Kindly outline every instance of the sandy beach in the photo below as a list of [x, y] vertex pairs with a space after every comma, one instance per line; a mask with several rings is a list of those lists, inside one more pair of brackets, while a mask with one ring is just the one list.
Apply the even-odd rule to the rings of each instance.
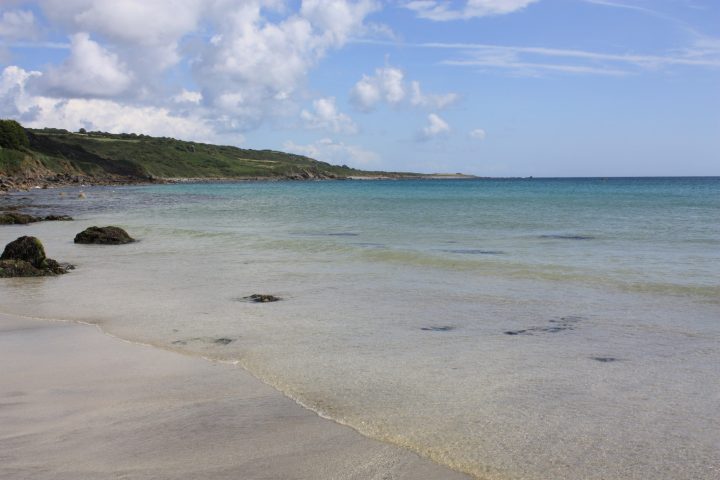
[[467, 477], [440, 466], [403, 449], [364, 437], [351, 429], [316, 416], [237, 367], [131, 343], [108, 336], [91, 326], [0, 315], [0, 463], [0, 478], [5, 479], [249, 479], [458, 479]]

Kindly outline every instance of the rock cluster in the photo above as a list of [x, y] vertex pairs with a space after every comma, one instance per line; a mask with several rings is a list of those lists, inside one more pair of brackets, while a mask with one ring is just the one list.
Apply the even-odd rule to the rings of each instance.
[[0, 225], [26, 224], [43, 221], [68, 221], [72, 220], [72, 217], [65, 215], [58, 215], [36, 216], [15, 212], [0, 212]]
[[301, 172], [288, 174], [286, 178], [290, 180], [312, 180], [335, 179], [339, 178], [334, 174], [330, 173], [326, 173], [320, 172], [316, 170], [302, 169]]
[[44, 188], [66, 186], [93, 185], [99, 186], [106, 185], [119, 185], [151, 183], [156, 182], [152, 179], [128, 177], [116, 175], [78, 175], [67, 173], [63, 173], [35, 174], [31, 172], [27, 172], [17, 175], [7, 176], [0, 174], [0, 193], [18, 191], [26, 191], [37, 187]]

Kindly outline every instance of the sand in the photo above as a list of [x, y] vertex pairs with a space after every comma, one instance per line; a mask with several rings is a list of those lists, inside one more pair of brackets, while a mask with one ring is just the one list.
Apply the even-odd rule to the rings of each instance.
[[109, 336], [92, 326], [29, 319], [0, 314], [0, 479], [74, 479], [460, 479], [468, 477], [442, 467], [401, 448], [364, 437], [353, 430], [317, 416], [235, 366], [210, 362], [203, 359], [126, 342]]

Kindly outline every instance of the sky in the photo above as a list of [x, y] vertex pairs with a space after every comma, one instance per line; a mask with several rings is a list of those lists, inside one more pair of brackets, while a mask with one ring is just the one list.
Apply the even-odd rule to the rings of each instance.
[[601, 176], [720, 175], [720, 0], [399, 0], [382, 2], [375, 0], [0, 0], [0, 118], [14, 118], [27, 127], [136, 133], [260, 149], [283, 150], [362, 169], [446, 173], [459, 172], [484, 176]]

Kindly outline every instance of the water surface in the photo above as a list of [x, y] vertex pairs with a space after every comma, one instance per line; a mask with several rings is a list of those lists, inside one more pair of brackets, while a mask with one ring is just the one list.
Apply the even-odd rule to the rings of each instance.
[[[31, 201], [76, 211], [77, 221], [0, 228], [0, 241], [5, 243], [24, 233], [41, 237], [50, 256], [79, 265], [77, 270], [60, 278], [2, 280], [0, 294], [3, 312], [94, 322], [125, 338], [234, 362], [324, 416], [349, 425], [367, 435], [404, 445], [437, 461], [487, 479], [715, 479], [720, 467], [720, 214], [720, 178], [655, 178], [651, 179], [548, 179], [242, 183], [88, 189], [85, 201], [53, 191], [32, 192]], [[82, 246], [71, 243], [75, 233], [93, 224], [118, 224], [141, 241], [121, 247]], [[257, 304], [243, 299], [256, 292], [281, 296], [280, 302]]]

